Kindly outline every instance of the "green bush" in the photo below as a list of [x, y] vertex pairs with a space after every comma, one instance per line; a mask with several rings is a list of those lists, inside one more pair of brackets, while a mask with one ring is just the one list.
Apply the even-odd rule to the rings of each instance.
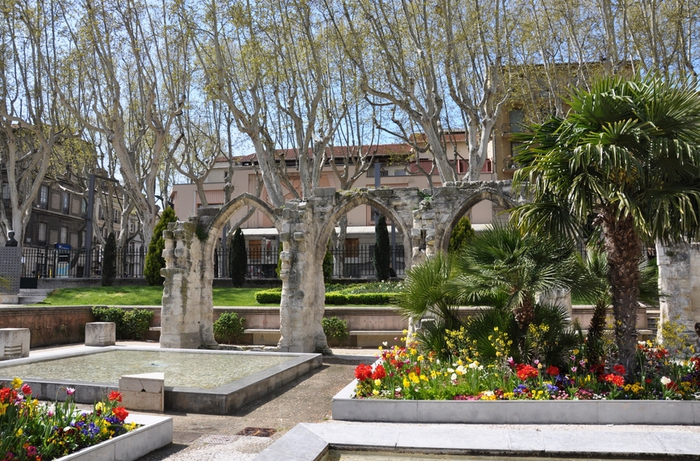
[[131, 310], [124, 311], [123, 322], [123, 328], [122, 335], [123, 339], [133, 339], [138, 340], [143, 339], [146, 333], [149, 329], [149, 327], [154, 315], [153, 311], [142, 309], [135, 309]]
[[169, 223], [178, 221], [173, 208], [166, 208], [162, 213], [160, 218], [154, 229], [153, 234], [149, 243], [145, 262], [144, 275], [149, 285], [162, 285], [164, 280], [160, 273], [161, 269], [165, 267], [165, 262], [162, 255], [165, 245], [163, 234]]
[[233, 312], [223, 312], [213, 324], [213, 328], [216, 341], [220, 343], [237, 343], [244, 333], [244, 323], [246, 319], [243, 317], [239, 317], [237, 313]]
[[123, 322], [124, 312], [121, 308], [115, 307], [93, 307], [91, 311], [97, 322], [111, 322], [115, 323], [117, 332], [117, 336], [119, 336], [119, 332], [123, 329]]
[[336, 292], [325, 293], [325, 305], [348, 305], [348, 295]]
[[324, 317], [321, 322], [323, 330], [328, 340], [332, 340], [333, 339], [339, 342], [343, 342], [349, 337], [349, 333], [347, 321], [339, 318], [336, 316], [331, 317], [327, 318]]
[[115, 322], [117, 339], [143, 339], [149, 327], [154, 315], [152, 311], [144, 309], [123, 310], [117, 307], [92, 307], [92, 313], [96, 321], [101, 322]]
[[112, 286], [113, 283], [116, 277], [117, 257], [117, 247], [114, 232], [111, 232], [108, 237], [104, 249], [101, 279], [102, 286]]
[[[325, 295], [325, 305], [350, 305], [354, 304], [369, 305], [385, 305], [394, 303], [394, 293], [353, 293], [327, 292]], [[271, 289], [260, 291], [255, 293], [255, 298], [258, 303], [263, 304], [278, 304], [281, 300], [281, 289]]]
[[255, 293], [255, 297], [256, 301], [260, 304], [279, 304], [281, 300], [281, 289], [271, 289], [267, 290], [260, 291]]

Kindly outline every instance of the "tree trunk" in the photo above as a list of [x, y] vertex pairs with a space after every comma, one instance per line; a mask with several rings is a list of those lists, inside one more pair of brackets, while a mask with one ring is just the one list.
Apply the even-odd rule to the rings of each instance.
[[619, 362], [626, 367], [628, 376], [633, 373], [636, 365], [635, 360], [637, 340], [636, 323], [637, 317], [639, 276], [638, 262], [641, 252], [641, 246], [639, 238], [635, 231], [632, 217], [617, 220], [612, 213], [606, 213], [602, 218], [605, 243], [608, 259], [613, 311], [615, 322], [615, 336], [619, 354]]

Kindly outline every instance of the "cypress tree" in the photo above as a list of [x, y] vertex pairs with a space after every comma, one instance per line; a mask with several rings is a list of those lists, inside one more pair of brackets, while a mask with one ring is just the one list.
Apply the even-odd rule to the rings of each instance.
[[244, 235], [242, 231], [239, 227], [234, 234], [231, 245], [229, 263], [230, 261], [229, 271], [232, 281], [233, 287], [242, 287], [245, 281], [247, 272], [247, 255]]
[[117, 251], [116, 240], [114, 232], [111, 232], [108, 237], [104, 249], [102, 271], [102, 277], [101, 286], [112, 286], [116, 276]]
[[162, 213], [160, 218], [154, 229], [154, 233], [149, 244], [145, 262], [144, 275], [149, 285], [162, 285], [164, 280], [160, 273], [161, 269], [165, 267], [165, 262], [162, 256], [164, 245], [163, 231], [167, 229], [168, 223], [178, 221], [173, 208], [166, 208]]
[[390, 251], [391, 251], [390, 246], [389, 234], [387, 229], [386, 218], [383, 216], [379, 216], [375, 225], [375, 237], [374, 260], [374, 265], [377, 277], [378, 280], [383, 281], [389, 280], [390, 276], [390, 262], [391, 258]]
[[456, 224], [452, 231], [448, 247], [448, 252], [451, 253], [458, 252], [463, 246], [471, 241], [476, 235], [467, 216], [463, 216]]
[[334, 261], [333, 255], [330, 246], [330, 241], [327, 246], [327, 250], [324, 256], [323, 263], [323, 271], [324, 283], [330, 283], [332, 280]]

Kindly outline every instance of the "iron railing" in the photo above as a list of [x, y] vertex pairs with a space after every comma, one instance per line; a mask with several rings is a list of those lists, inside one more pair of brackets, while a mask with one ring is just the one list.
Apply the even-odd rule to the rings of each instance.
[[[31, 278], [84, 278], [85, 263], [88, 256], [84, 248], [72, 249], [63, 249], [48, 247], [23, 247], [22, 277]], [[370, 279], [376, 276], [373, 261], [374, 245], [347, 246], [331, 249], [334, 258], [333, 278], [358, 279]], [[278, 248], [273, 246], [269, 248], [248, 248], [248, 279], [275, 279], [278, 257]], [[145, 256], [142, 251], [122, 251], [117, 253], [117, 277], [142, 278]], [[405, 260], [403, 246], [395, 246], [391, 254], [392, 269], [395, 276], [403, 276], [405, 272]], [[91, 271], [88, 278], [101, 278], [103, 256], [101, 248], [93, 248], [89, 254]], [[226, 260], [228, 252], [220, 248], [216, 250], [215, 267], [215, 278], [229, 278], [229, 269]]]

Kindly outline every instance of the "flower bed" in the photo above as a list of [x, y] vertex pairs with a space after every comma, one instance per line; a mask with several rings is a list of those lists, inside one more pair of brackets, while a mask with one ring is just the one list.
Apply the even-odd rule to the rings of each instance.
[[633, 375], [618, 364], [589, 366], [579, 350], [574, 350], [565, 367], [548, 366], [542, 363], [521, 364], [508, 358], [485, 365], [467, 357], [448, 362], [438, 360], [434, 353], [422, 354], [414, 347], [398, 347], [381, 351], [374, 365], [359, 365], [355, 371], [356, 380], [334, 397], [332, 408], [333, 418], [338, 420], [442, 423], [623, 424], [700, 424], [700, 358], [692, 357], [687, 360], [670, 360], [667, 349], [645, 342], [638, 345], [639, 368]]
[[92, 411], [78, 411], [72, 397], [75, 390], [71, 388], [63, 388], [67, 395], [65, 402], [56, 402], [52, 405], [45, 404], [32, 397], [31, 387], [15, 377], [7, 387], [4, 382], [0, 390], [0, 455], [4, 461], [19, 460], [46, 461], [56, 459], [132, 431], [139, 427], [138, 423], [125, 421], [129, 413], [120, 403], [122, 399], [118, 392], [114, 391], [104, 400], [94, 404]]
[[415, 346], [394, 348], [380, 351], [378, 361], [373, 365], [359, 365], [354, 372], [358, 382], [355, 388], [356, 398], [412, 400], [700, 400], [700, 357], [692, 357], [687, 360], [671, 360], [667, 350], [650, 342], [642, 342], [637, 346], [639, 367], [632, 379], [622, 365], [598, 365], [590, 368], [580, 350], [574, 350], [565, 368], [536, 362], [530, 364], [516, 363], [510, 358], [485, 365], [470, 357], [458, 358], [447, 363], [436, 358], [435, 353], [421, 354]]

